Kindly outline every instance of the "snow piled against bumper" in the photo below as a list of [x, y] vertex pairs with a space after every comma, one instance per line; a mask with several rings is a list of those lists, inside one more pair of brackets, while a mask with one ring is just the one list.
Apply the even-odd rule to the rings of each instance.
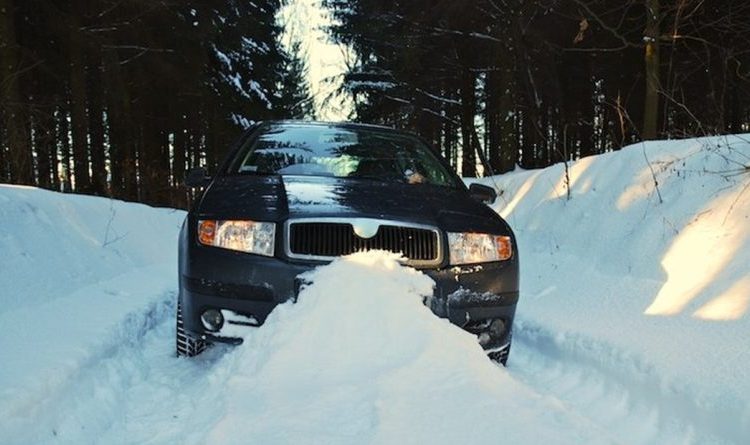
[[313, 284], [303, 288], [296, 304], [290, 303], [277, 307], [261, 328], [247, 335], [244, 344], [217, 364], [217, 374], [231, 376], [225, 381], [215, 382], [224, 400], [217, 400], [218, 421], [204, 439], [208, 443], [463, 443], [473, 441], [496, 443], [501, 437], [509, 443], [603, 443], [589, 424], [568, 415], [561, 407], [535, 394], [488, 360], [473, 336], [433, 315], [421, 302], [432, 292], [432, 280], [416, 270], [401, 266], [393, 255], [382, 252], [358, 253], [317, 269], [307, 277]]

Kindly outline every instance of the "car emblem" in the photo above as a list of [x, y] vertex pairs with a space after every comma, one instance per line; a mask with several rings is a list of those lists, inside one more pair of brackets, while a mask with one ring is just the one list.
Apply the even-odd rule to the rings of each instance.
[[367, 220], [357, 220], [352, 223], [354, 233], [359, 237], [365, 239], [369, 239], [375, 236], [379, 229], [380, 225], [377, 221]]

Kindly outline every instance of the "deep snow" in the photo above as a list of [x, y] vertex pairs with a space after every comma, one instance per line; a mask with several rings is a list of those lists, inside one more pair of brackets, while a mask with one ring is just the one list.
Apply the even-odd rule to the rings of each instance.
[[184, 213], [97, 198], [67, 195], [0, 184], [0, 325], [6, 331], [0, 342], [0, 443], [453, 443], [457, 442], [560, 443], [744, 443], [750, 435], [750, 381], [747, 377], [750, 292], [748, 234], [750, 211], [750, 136], [641, 144], [570, 164], [570, 200], [562, 164], [540, 171], [521, 171], [481, 181], [498, 187], [501, 195], [494, 207], [515, 228], [520, 246], [522, 296], [508, 370], [491, 365], [471, 336], [432, 315], [421, 303], [432, 287], [428, 278], [381, 253], [359, 254], [318, 269], [296, 303], [280, 306], [261, 329], [249, 331], [242, 348], [215, 347], [195, 360], [177, 359], [173, 354], [176, 275], [176, 238]]
[[[750, 135], [639, 143], [614, 153], [585, 158], [569, 165], [570, 200], [567, 193], [565, 168], [562, 164], [538, 171], [520, 171], [482, 182], [498, 186], [501, 195], [493, 207], [516, 229], [521, 251], [522, 295], [516, 332], [521, 341], [571, 362], [583, 362], [629, 388], [625, 404], [652, 403], [653, 422], [663, 425], [679, 423], [686, 442], [706, 432], [737, 443], [747, 443], [750, 433], [750, 342], [750, 217]], [[624, 430], [619, 440], [632, 440]], [[640, 443], [657, 443], [647, 438]]]
[[90, 398], [92, 412], [99, 410], [93, 392], [101, 392], [104, 388], [77, 387], [83, 376], [101, 365], [105, 359], [116, 353], [123, 343], [136, 342], [146, 329], [165, 317], [164, 300], [174, 293], [176, 278], [175, 247], [184, 212], [85, 196], [67, 195], [32, 188], [0, 184], [0, 325], [3, 331], [0, 344], [0, 443], [37, 443], [53, 436], [59, 422], [63, 422], [72, 401]]

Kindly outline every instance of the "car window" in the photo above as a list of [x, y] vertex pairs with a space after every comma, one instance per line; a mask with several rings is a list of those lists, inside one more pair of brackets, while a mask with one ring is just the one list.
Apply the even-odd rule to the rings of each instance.
[[398, 181], [416, 184], [429, 184], [456, 187], [455, 179], [444, 165], [440, 162], [427, 145], [417, 138], [409, 135], [380, 130], [318, 125], [269, 124], [260, 130], [259, 135], [248, 142], [240, 151], [231, 169], [232, 173], [346, 177], [356, 179], [365, 179], [385, 181]]

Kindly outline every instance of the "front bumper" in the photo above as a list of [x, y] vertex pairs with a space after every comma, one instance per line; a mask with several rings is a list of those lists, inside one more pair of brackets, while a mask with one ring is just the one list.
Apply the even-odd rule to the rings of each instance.
[[[275, 258], [261, 257], [213, 248], [197, 247], [193, 255], [185, 256], [181, 265], [180, 290], [184, 327], [191, 336], [214, 342], [237, 344], [242, 342], [238, 329], [261, 325], [277, 305], [296, 298], [301, 282], [297, 276], [321, 264], [294, 262]], [[436, 282], [434, 294], [424, 303], [437, 315], [479, 336], [483, 347], [489, 351], [508, 345], [518, 297], [518, 269], [515, 260], [499, 263], [487, 263], [482, 265], [421, 270]], [[207, 331], [201, 322], [201, 314], [208, 309], [220, 309], [226, 322], [218, 332]], [[489, 339], [481, 336], [491, 320], [502, 320], [505, 327], [502, 333]]]

